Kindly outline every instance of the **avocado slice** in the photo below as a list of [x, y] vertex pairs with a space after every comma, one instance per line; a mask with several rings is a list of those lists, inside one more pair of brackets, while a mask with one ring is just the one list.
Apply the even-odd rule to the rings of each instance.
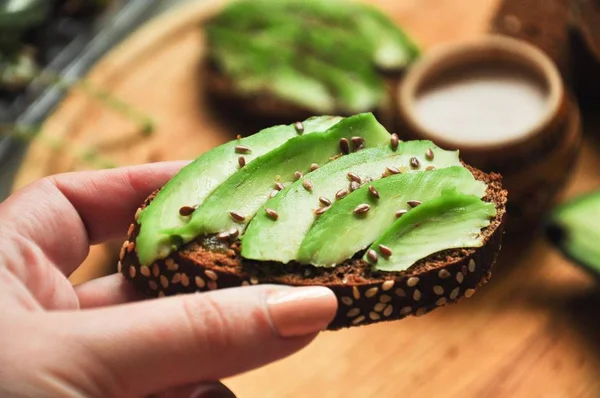
[[600, 214], [600, 190], [580, 196], [559, 206], [551, 213], [545, 227], [546, 236], [554, 245], [560, 249], [565, 256], [596, 274], [600, 274], [600, 224], [598, 218]]
[[[233, 28], [238, 32], [244, 32], [247, 41], [266, 36], [274, 37], [281, 44], [292, 46], [296, 44], [305, 44], [299, 47], [301, 51], [309, 51], [314, 44], [321, 55], [327, 56], [336, 45], [348, 44], [345, 48], [361, 52], [374, 60], [368, 60], [379, 68], [387, 70], [398, 70], [404, 68], [411, 61], [419, 55], [419, 48], [413, 40], [384, 13], [377, 8], [365, 3], [343, 0], [281, 0], [277, 1], [267, 0], [238, 0], [222, 10], [220, 14], [207, 24], [208, 32], [214, 27]], [[330, 58], [332, 62], [339, 62], [342, 67], [352, 65], [348, 62], [343, 62], [345, 54], [337, 50], [335, 55]], [[335, 46], [322, 47], [326, 42]], [[314, 38], [310, 41], [303, 42], [307, 37]], [[310, 32], [319, 32], [319, 35], [310, 35]]]
[[[167, 229], [180, 227], [186, 224], [190, 218], [179, 214], [179, 210], [186, 206], [192, 207], [200, 204], [212, 191], [240, 168], [239, 158], [243, 157], [247, 163], [299, 135], [298, 126], [292, 124], [275, 126], [263, 130], [253, 135], [226, 143], [202, 154], [178, 173], [161, 189], [153, 200], [139, 215], [138, 222], [141, 228], [136, 240], [137, 254], [142, 265], [150, 265], [154, 260], [168, 256], [173, 246], [181, 243], [179, 239], [163, 232]], [[330, 116], [322, 116], [306, 119], [301, 125], [303, 134], [313, 133], [326, 130], [340, 121], [343, 118]], [[251, 148], [251, 153], [241, 154], [235, 150], [239, 146]]]
[[302, 172], [301, 182], [306, 190], [314, 189], [310, 176], [304, 175], [310, 173], [311, 164], [323, 165], [336, 158], [342, 153], [340, 149], [342, 140], [349, 146], [353, 137], [362, 137], [364, 147], [374, 147], [390, 143], [390, 135], [371, 113], [365, 113], [346, 118], [324, 132], [295, 137], [279, 147], [263, 155], [236, 172], [212, 192], [194, 213], [189, 223], [181, 227], [166, 232], [180, 236], [185, 243], [201, 235], [224, 232], [236, 228], [242, 233], [245, 226], [275, 190], [275, 184], [288, 185], [297, 179], [295, 172]]
[[372, 263], [375, 270], [382, 271], [405, 271], [418, 261], [430, 255], [446, 249], [482, 247], [483, 242], [481, 230], [490, 224], [490, 219], [496, 215], [495, 204], [482, 201], [478, 196], [462, 194], [456, 191], [444, 191], [441, 196], [425, 202], [408, 212], [397, 220], [381, 235], [374, 242], [364, 256], [364, 260]]
[[230, 77], [237, 90], [243, 94], [250, 95], [257, 92], [273, 94], [313, 111], [351, 114], [372, 109], [380, 105], [385, 99], [384, 80], [378, 70], [400, 71], [419, 55], [419, 49], [411, 39], [383, 13], [374, 7], [356, 1], [306, 0], [241, 0], [230, 4], [208, 23], [205, 29], [209, 46], [209, 58]]
[[[353, 54], [351, 48], [346, 47], [342, 58], [352, 56], [355, 64], [352, 68], [344, 68], [339, 61], [333, 62], [325, 57], [307, 56], [297, 61], [297, 51], [293, 46], [281, 45], [281, 37], [291, 28], [286, 26], [283, 32], [278, 31], [258, 36], [250, 42], [236, 31], [220, 27], [212, 27], [211, 34], [222, 46], [213, 50], [213, 54], [221, 59], [224, 66], [235, 78], [237, 88], [241, 93], [248, 94], [259, 91], [267, 91], [314, 111], [333, 113], [339, 109], [348, 114], [358, 113], [378, 106], [385, 93], [381, 78], [374, 69], [368, 55], [358, 51]], [[310, 46], [336, 48], [330, 35], [329, 28], [319, 28], [314, 31], [305, 31], [303, 41], [310, 41]], [[276, 47], [278, 62], [270, 59]], [[294, 29], [305, 29], [297, 25]], [[339, 45], [344, 45], [342, 40]]]
[[[451, 166], [462, 166], [457, 151], [447, 151], [438, 147], [430, 141], [409, 141], [400, 143], [395, 151], [390, 145], [367, 149], [347, 155], [312, 172], [310, 178], [314, 186], [313, 191], [307, 191], [302, 185], [302, 181], [296, 181], [292, 185], [264, 204], [263, 209], [271, 209], [277, 212], [278, 216], [276, 221], [264, 211], [259, 211], [249, 224], [242, 239], [242, 257], [249, 259], [286, 263], [295, 259], [304, 237], [318, 216], [315, 212], [327, 210], [328, 202], [335, 202], [337, 192], [343, 189], [350, 191], [349, 172], [361, 178], [361, 183], [381, 178], [387, 166], [406, 172], [422, 171], [432, 167], [440, 169]], [[418, 167], [414, 167], [410, 164], [412, 158], [417, 159]]]
[[[335, 202], [311, 227], [303, 241], [297, 256], [298, 262], [323, 267], [332, 267], [350, 258], [367, 247], [393, 224], [399, 214], [422, 202], [438, 197], [446, 190], [455, 189], [464, 194], [483, 197], [486, 190], [486, 184], [475, 179], [468, 169], [460, 166], [454, 166], [443, 169], [416, 173], [398, 174], [374, 181], [355, 191], [342, 200]], [[379, 194], [379, 198], [375, 198], [370, 191], [369, 186], [374, 187]]]

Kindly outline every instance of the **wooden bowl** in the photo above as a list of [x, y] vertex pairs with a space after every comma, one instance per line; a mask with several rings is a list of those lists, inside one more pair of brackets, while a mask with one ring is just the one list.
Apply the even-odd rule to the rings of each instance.
[[[445, 148], [460, 150], [461, 156], [466, 162], [487, 172], [494, 171], [502, 174], [509, 193], [508, 231], [531, 231], [532, 224], [537, 225], [540, 218], [549, 208], [566, 180], [579, 150], [581, 139], [579, 113], [577, 105], [571, 98], [564, 86], [558, 70], [552, 60], [539, 49], [523, 41], [500, 36], [490, 35], [473, 40], [451, 43], [434, 48], [416, 63], [407, 73], [397, 92], [399, 130], [408, 139], [428, 139]], [[536, 81], [543, 89], [544, 110], [536, 116], [535, 123], [516, 135], [491, 139], [467, 138], [432, 130], [416, 112], [417, 99], [422, 92], [433, 87], [448, 76], [466, 76], [467, 72], [482, 67], [508, 68], [522, 72]], [[469, 117], [478, 115], [467, 111]], [[485, 135], [483, 126], [481, 136]]]

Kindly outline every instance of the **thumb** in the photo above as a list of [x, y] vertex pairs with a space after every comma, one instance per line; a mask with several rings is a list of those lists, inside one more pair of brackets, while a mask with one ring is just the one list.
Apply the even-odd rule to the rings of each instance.
[[331, 290], [321, 287], [309, 287], [297, 288], [260, 285], [238, 288], [232, 288], [207, 293], [183, 295], [99, 309], [86, 310], [73, 315], [67, 336], [91, 352], [104, 372], [108, 371], [119, 390], [131, 397], [163, 391], [171, 387], [206, 381], [210, 382], [258, 367], [291, 354], [307, 345], [334, 317], [338, 302]]

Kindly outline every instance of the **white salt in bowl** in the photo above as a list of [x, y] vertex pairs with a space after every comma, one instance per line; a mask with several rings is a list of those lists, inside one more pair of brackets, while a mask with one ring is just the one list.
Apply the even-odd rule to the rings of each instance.
[[548, 208], [567, 178], [579, 148], [581, 137], [577, 105], [567, 93], [558, 69], [550, 58], [539, 49], [523, 41], [490, 34], [473, 40], [447, 44], [430, 49], [407, 72], [396, 94], [398, 113], [398, 134], [408, 139], [427, 139], [446, 149], [458, 149], [465, 162], [483, 170], [501, 173], [509, 193], [509, 224], [514, 231], [522, 227], [529, 230]]

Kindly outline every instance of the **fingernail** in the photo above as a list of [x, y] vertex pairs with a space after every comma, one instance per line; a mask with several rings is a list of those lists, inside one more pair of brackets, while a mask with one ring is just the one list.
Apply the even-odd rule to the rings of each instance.
[[332, 321], [337, 309], [337, 300], [331, 290], [324, 287], [302, 287], [275, 291], [268, 296], [267, 303], [273, 326], [282, 337], [300, 336], [321, 331]]

